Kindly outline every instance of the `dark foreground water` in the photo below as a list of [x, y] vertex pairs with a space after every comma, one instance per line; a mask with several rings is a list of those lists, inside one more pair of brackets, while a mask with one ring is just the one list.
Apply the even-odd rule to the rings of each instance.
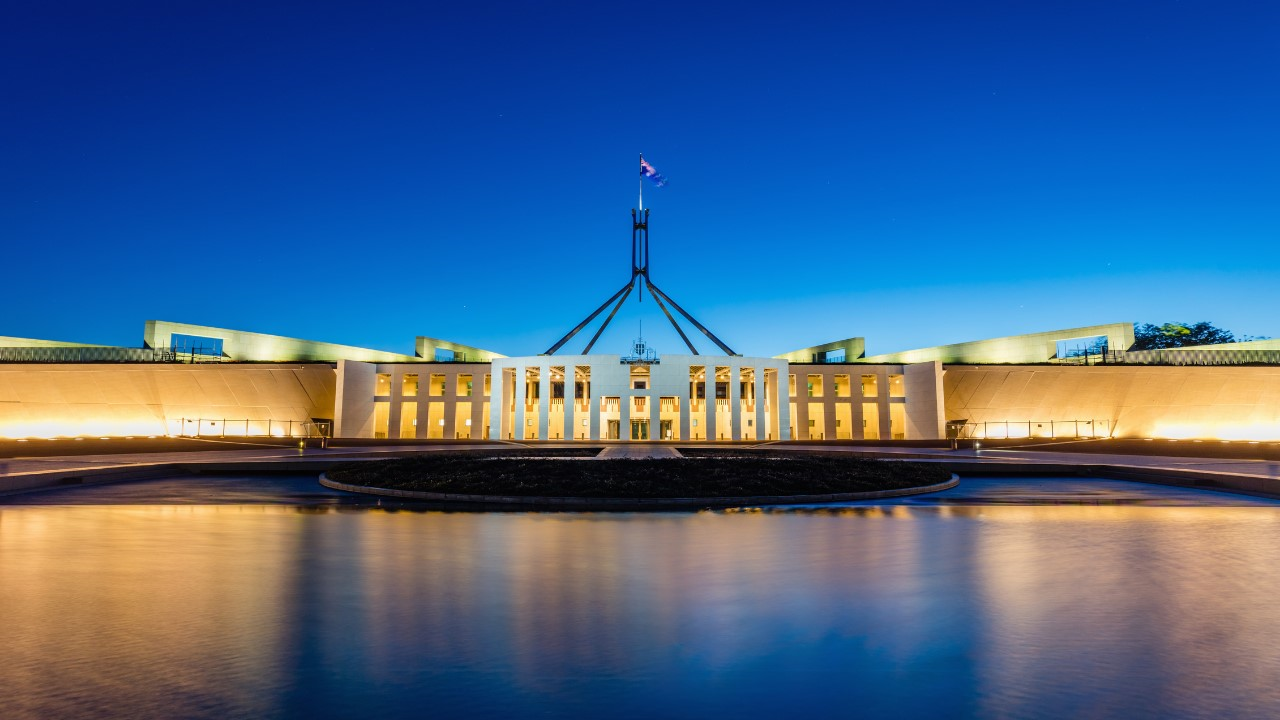
[[1280, 716], [1280, 503], [1107, 480], [969, 480], [948, 493], [889, 504], [760, 511], [642, 514], [471, 514], [388, 507], [318, 488], [313, 479], [205, 478], [123, 484], [0, 498], [0, 716], [7, 718], [122, 717], [784, 717], [1203, 718]]

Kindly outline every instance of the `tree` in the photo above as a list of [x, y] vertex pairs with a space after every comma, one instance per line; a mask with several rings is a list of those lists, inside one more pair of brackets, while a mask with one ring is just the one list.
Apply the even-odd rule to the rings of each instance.
[[[1167, 323], [1158, 326], [1147, 323], [1135, 324], [1135, 341], [1132, 350], [1160, 349], [1236, 342], [1237, 338], [1232, 332], [1218, 328], [1206, 321], [1194, 323]], [[1257, 339], [1246, 336], [1241, 339]]]

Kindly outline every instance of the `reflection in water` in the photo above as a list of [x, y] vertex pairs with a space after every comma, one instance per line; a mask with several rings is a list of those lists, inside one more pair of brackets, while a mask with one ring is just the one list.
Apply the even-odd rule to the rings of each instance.
[[1280, 508], [1263, 507], [996, 506], [855, 506], [807, 511], [755, 511], [654, 514], [484, 514], [227, 505], [36, 507], [0, 509], [0, 685], [6, 717], [139, 716], [229, 717], [488, 716], [519, 714], [628, 717], [786, 714], [1009, 717], [1274, 716], [1280, 713], [1280, 603]]

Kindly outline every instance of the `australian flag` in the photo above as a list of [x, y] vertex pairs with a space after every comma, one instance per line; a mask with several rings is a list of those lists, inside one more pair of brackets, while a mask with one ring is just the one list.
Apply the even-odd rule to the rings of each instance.
[[667, 178], [656, 171], [653, 166], [641, 157], [640, 162], [640, 175], [649, 179], [658, 187], [663, 187], [667, 182]]

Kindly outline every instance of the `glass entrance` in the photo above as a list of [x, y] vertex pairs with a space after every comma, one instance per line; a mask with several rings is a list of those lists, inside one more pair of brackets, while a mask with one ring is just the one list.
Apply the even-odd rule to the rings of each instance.
[[631, 420], [631, 440], [649, 440], [649, 420]]
[[619, 439], [620, 425], [620, 421], [615, 419], [616, 420], [608, 420], [607, 423], [606, 440], [615, 440]]
[[673, 420], [660, 420], [660, 440], [673, 440]]

